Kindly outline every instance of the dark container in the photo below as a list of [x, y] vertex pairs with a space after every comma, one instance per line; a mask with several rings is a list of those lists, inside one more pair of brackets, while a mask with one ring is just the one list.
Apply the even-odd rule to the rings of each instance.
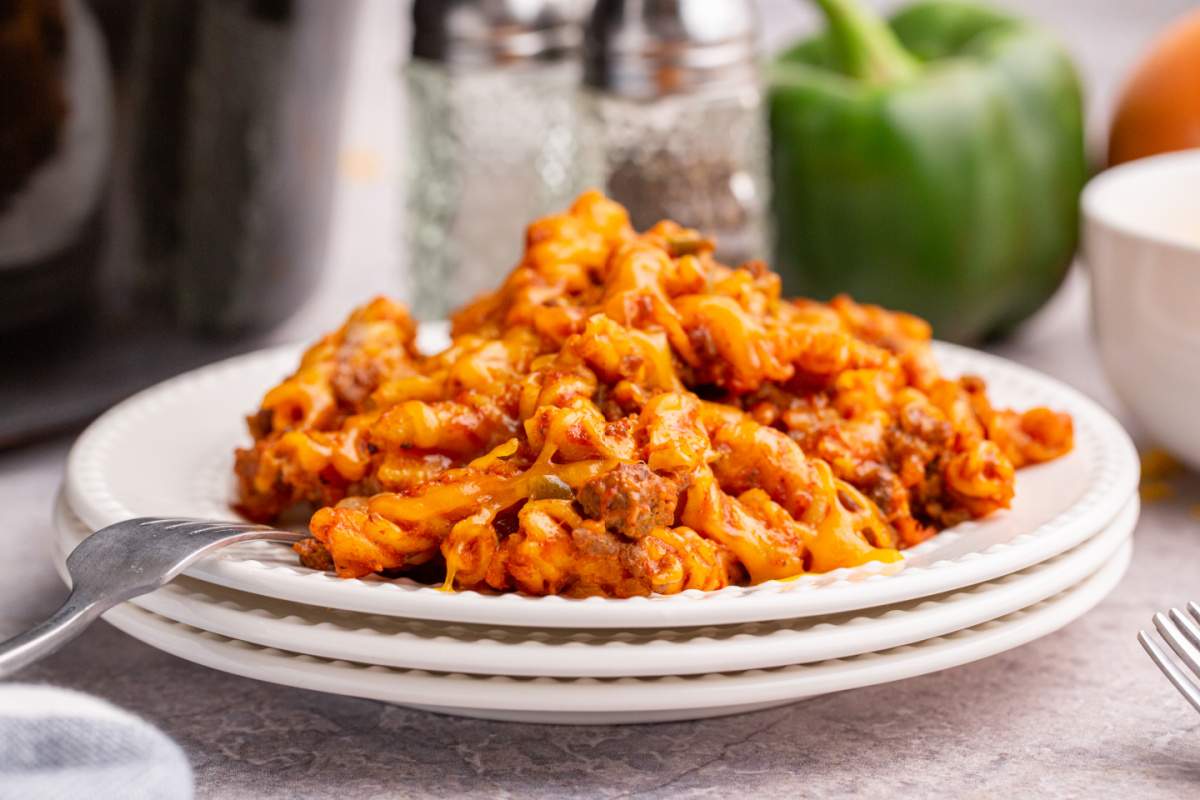
[[[243, 349], [298, 308], [314, 286], [326, 253], [336, 172], [338, 133], [358, 0], [0, 0], [0, 445], [93, 413], [142, 384], [232, 350]], [[100, 381], [89, 379], [98, 364], [107, 364]]]

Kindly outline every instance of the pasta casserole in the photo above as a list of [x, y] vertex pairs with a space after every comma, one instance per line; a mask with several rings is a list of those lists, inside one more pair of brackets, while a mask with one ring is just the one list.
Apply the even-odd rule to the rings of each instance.
[[1016, 469], [1067, 453], [1074, 442], [1070, 416], [1041, 407], [1018, 412], [992, 407], [982, 379], [942, 377], [932, 355], [929, 325], [912, 316], [837, 298], [828, 303], [781, 298], [779, 278], [759, 261], [731, 268], [713, 259], [714, 242], [668, 220], [638, 234], [620, 204], [588, 191], [567, 211], [531, 223], [522, 259], [500, 287], [458, 311], [452, 319], [452, 343], [443, 352], [424, 356], [415, 347], [416, 326], [404, 308], [380, 297], [355, 310], [341, 327], [306, 350], [295, 373], [270, 390], [248, 422], [254, 445], [237, 451], [238, 509], [252, 519], [269, 522], [296, 509], [312, 509], [310, 539], [296, 546], [303, 564], [347, 577], [406, 575], [449, 588], [548, 595], [624, 597], [756, 583], [902, 557], [899, 553], [939, 530], [1010, 506]]

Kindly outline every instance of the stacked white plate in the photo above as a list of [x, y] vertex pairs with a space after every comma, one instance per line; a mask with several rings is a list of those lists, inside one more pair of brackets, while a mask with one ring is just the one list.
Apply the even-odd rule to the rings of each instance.
[[[976, 373], [986, 379], [995, 402], [1020, 408], [1044, 404], [1073, 414], [1077, 448], [1061, 460], [1019, 471], [1013, 508], [982, 521], [959, 525], [906, 552], [903, 564], [868, 566], [747, 587], [624, 600], [545, 598], [443, 591], [406, 580], [345, 580], [301, 567], [289, 547], [263, 543], [239, 544], [198, 563], [172, 585], [108, 612], [108, 622], [155, 647], [215, 669], [273, 682], [476, 717], [560, 723], [646, 722], [715, 716], [788, 703], [805, 697], [911, 677], [980, 659], [1046, 635], [1091, 609], [1118, 583], [1128, 563], [1138, 510], [1136, 453], [1121, 427], [1092, 401], [1047, 377], [986, 354], [939, 343], [937, 355], [946, 374]], [[232, 448], [246, 438], [241, 419], [299, 359], [296, 347], [252, 353], [189, 373], [139, 394], [99, 418], [76, 443], [55, 513], [60, 573], [67, 553], [92, 531], [135, 515], [230, 518]], [[430, 329], [423, 344], [435, 347], [444, 331]]]

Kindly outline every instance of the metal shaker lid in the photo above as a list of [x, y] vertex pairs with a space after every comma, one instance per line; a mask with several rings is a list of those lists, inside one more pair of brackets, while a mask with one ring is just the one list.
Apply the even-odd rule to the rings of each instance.
[[571, 56], [579, 49], [583, 11], [578, 0], [414, 0], [413, 9], [414, 32], [412, 46], [412, 57], [455, 65], [472, 66], [497, 65], [535, 59], [556, 60]]
[[646, 99], [677, 93], [689, 92], [724, 84], [758, 81], [758, 16], [753, 0], [597, 0], [584, 35], [585, 81], [589, 86], [626, 97]]

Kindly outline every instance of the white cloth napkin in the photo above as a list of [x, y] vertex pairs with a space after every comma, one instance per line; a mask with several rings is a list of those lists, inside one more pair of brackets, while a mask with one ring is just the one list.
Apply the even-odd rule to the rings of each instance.
[[46, 686], [22, 684], [0, 684], [0, 800], [35, 800], [64, 798], [150, 800], [187, 800], [192, 797], [192, 775], [188, 761], [178, 746], [150, 724], [104, 701], [78, 692]]

